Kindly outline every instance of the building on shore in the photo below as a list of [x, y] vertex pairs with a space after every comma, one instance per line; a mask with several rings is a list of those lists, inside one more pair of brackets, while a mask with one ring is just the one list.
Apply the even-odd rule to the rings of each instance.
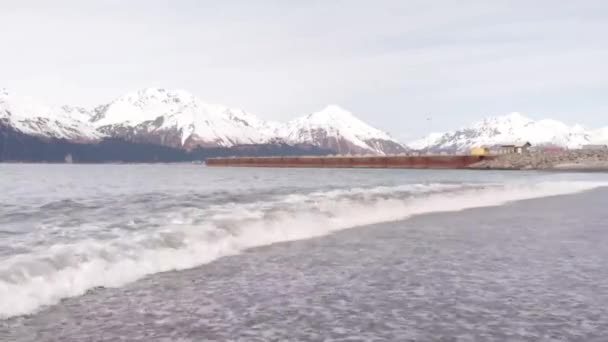
[[503, 144], [499, 146], [498, 150], [498, 154], [522, 154], [528, 152], [531, 146], [532, 146], [531, 143], [527, 142], [522, 142], [524, 143], [515, 143]]

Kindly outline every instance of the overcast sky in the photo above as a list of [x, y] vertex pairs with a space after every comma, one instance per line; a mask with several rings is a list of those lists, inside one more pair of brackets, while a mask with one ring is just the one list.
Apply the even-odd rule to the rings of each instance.
[[156, 1], [98, 0], [50, 1], [0, 0], [0, 86], [23, 95], [30, 95], [52, 104], [99, 105], [132, 90], [148, 87], [178, 88], [190, 91], [204, 101], [242, 108], [266, 119], [286, 120], [321, 109], [328, 104], [337, 104], [404, 141], [417, 138], [429, 130], [438, 131], [457, 127], [487, 116], [519, 111], [535, 118], [552, 117], [566, 122], [597, 126], [608, 126], [608, 1], [543, 1], [410, 1], [406, 0], [328, 1], [218, 1], [188, 0]]

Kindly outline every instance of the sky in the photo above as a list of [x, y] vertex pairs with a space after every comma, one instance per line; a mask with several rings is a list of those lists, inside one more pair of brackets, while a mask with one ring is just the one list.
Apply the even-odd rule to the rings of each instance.
[[457, 128], [485, 117], [520, 112], [536, 119], [549, 118], [593, 127], [608, 126], [608, 0], [561, 1], [547, 0], [525, 1], [433, 1], [401, 0], [298, 1], [114, 0], [0, 1], [0, 87], [54, 105], [66, 104], [93, 107], [137, 89], [152, 87], [187, 90], [205, 101], [244, 109], [266, 119], [285, 121], [336, 104], [351, 111], [360, 118], [405, 142], [419, 138], [428, 132]]

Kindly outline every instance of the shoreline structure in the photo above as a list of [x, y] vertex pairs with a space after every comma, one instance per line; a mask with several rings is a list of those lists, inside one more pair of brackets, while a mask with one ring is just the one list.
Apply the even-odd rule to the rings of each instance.
[[315, 157], [247, 157], [213, 158], [207, 159], [206, 165], [213, 167], [261, 167], [306, 168], [391, 168], [414, 169], [462, 169], [485, 170], [538, 170], [571, 171], [608, 171], [608, 151], [580, 150], [569, 150], [557, 152], [525, 152], [521, 154], [490, 155], [484, 156], [462, 155], [380, 156], [337, 156]]
[[206, 160], [206, 165], [214, 167], [265, 167], [288, 168], [392, 168], [415, 169], [464, 169], [474, 164], [495, 157], [489, 156], [456, 155], [446, 156], [413, 156], [400, 155], [396, 156], [353, 156], [291, 157], [243, 157], [221, 158], [212, 158]]

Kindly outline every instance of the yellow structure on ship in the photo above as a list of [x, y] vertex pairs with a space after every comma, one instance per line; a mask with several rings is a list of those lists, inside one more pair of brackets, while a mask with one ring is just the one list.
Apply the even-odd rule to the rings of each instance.
[[490, 155], [490, 149], [486, 147], [476, 147], [471, 150], [471, 155], [476, 156], [485, 156]]

